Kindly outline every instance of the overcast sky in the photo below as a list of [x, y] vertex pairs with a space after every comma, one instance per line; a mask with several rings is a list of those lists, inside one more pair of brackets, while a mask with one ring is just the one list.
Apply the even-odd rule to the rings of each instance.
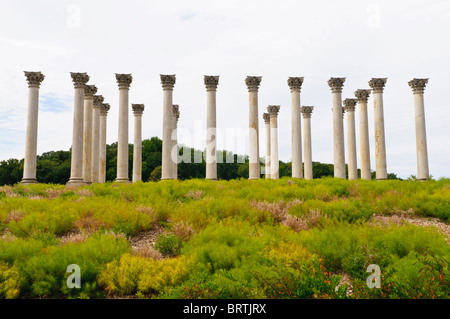
[[[0, 160], [24, 157], [28, 90], [23, 71], [42, 71], [45, 77], [40, 90], [38, 137], [38, 154], [54, 150], [68, 150], [72, 144], [73, 98], [74, 89], [69, 72], [87, 72], [90, 77], [89, 84], [95, 84], [111, 107], [108, 117], [107, 143], [117, 142], [118, 112], [118, 90], [114, 73], [131, 73], [130, 103], [144, 103], [143, 138], [162, 137], [162, 91], [159, 74], [176, 74], [173, 102], [180, 105], [179, 127], [192, 134], [192, 141], [182, 140], [198, 148], [205, 148], [205, 143], [196, 131], [204, 130], [206, 123], [206, 94], [203, 75], [220, 75], [217, 99], [218, 148], [223, 150], [225, 129], [248, 129], [248, 92], [244, 81], [247, 75], [263, 76], [259, 92], [259, 123], [263, 127], [262, 115], [270, 104], [281, 105], [279, 116], [279, 144], [281, 161], [291, 161], [290, 91], [287, 82], [288, 76], [304, 76], [300, 104], [315, 106], [312, 121], [313, 161], [333, 163], [331, 93], [326, 81], [331, 77], [346, 77], [342, 98], [353, 98], [355, 89], [367, 89], [371, 77], [388, 77], [384, 95], [384, 106], [388, 172], [393, 172], [404, 178], [417, 174], [415, 139], [413, 93], [406, 82], [414, 78], [430, 78], [425, 94], [425, 107], [430, 173], [435, 177], [450, 176], [450, 106], [448, 101], [450, 61], [450, 0], [343, 1], [321, 0], [315, 1], [283, 0], [125, 1], [1, 0], [0, 5], [0, 46], [2, 58], [0, 76]], [[369, 127], [371, 154], [371, 169], [375, 169], [374, 145], [373, 102], [372, 96], [369, 100]], [[260, 141], [260, 157], [265, 155], [265, 133], [261, 128]], [[130, 144], [133, 137], [133, 115], [130, 110]], [[357, 146], [359, 167], [359, 128], [357, 123]]]

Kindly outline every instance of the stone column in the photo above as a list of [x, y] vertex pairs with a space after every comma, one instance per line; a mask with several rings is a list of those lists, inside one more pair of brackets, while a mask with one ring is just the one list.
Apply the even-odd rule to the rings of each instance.
[[263, 119], [265, 124], [266, 134], [266, 148], [265, 167], [265, 176], [266, 180], [271, 178], [270, 173], [270, 156], [271, 152], [270, 147], [271, 149], [271, 143], [270, 138], [271, 140], [270, 129], [270, 114], [268, 113], [263, 113]]
[[369, 96], [371, 91], [367, 90], [360, 89], [354, 92], [358, 102], [359, 116], [360, 147], [361, 174], [361, 179], [367, 180], [371, 180], [370, 156], [369, 135], [368, 124], [368, 120], [367, 105]]
[[270, 179], [279, 179], [279, 167], [278, 144], [278, 130], [277, 121], [278, 113], [280, 109], [280, 106], [273, 105], [269, 105], [267, 109], [270, 115], [270, 143], [271, 149], [270, 153], [271, 159], [270, 170], [271, 168]]
[[176, 78], [175, 75], [160, 75], [162, 87], [163, 87], [163, 130], [162, 153], [162, 173], [161, 180], [174, 179], [174, 162], [172, 158], [172, 153], [173, 145], [171, 137], [172, 137], [173, 125], [173, 118], [172, 101], [173, 89], [176, 82]]
[[100, 109], [104, 100], [103, 96], [99, 95], [94, 95], [93, 99], [92, 120], [92, 136], [91, 169], [91, 175], [92, 183], [100, 183], [99, 169], [100, 170], [100, 114]]
[[30, 72], [24, 71], [28, 84], [29, 91], [28, 102], [28, 107], [27, 124], [25, 154], [23, 176], [21, 183], [28, 184], [38, 183], [36, 177], [37, 144], [38, 122], [39, 94], [39, 88], [41, 83], [45, 77], [41, 72]]
[[173, 146], [172, 150], [173, 154], [172, 153], [173, 163], [173, 173], [174, 179], [178, 179], [178, 169], [177, 171], [178, 165], [178, 153], [177, 132], [177, 125], [180, 112], [179, 111], [179, 105], [175, 104], [173, 106], [172, 104], [173, 121], [173, 125], [172, 140]]
[[342, 114], [342, 89], [346, 78], [330, 78], [328, 84], [332, 90], [333, 100], [333, 133], [334, 155], [334, 177], [341, 178], [346, 178], [345, 162], [345, 155], [344, 138]]
[[248, 88], [249, 94], [249, 179], [259, 179], [260, 177], [259, 145], [259, 141], [258, 112], [258, 90], [262, 77], [252, 76], [247, 76], [245, 81]]
[[100, 110], [100, 135], [99, 158], [99, 183], [106, 183], [106, 148], [107, 126], [107, 114], [111, 106], [107, 103], [102, 103]]
[[92, 127], [93, 105], [93, 96], [97, 93], [97, 89], [95, 85], [86, 85], [84, 93], [84, 114], [83, 137], [83, 179], [86, 184], [91, 184], [92, 178]]
[[300, 108], [300, 94], [301, 88], [303, 81], [304, 77], [289, 77], [288, 84], [290, 88], [291, 94], [291, 115], [292, 149], [292, 178], [303, 178], [302, 159], [301, 123]]
[[84, 91], [86, 84], [89, 80], [89, 76], [85, 73], [71, 73], [72, 80], [74, 84], [75, 91], [74, 102], [73, 136], [71, 160], [71, 176], [66, 186], [74, 187], [86, 184], [83, 179], [83, 139], [84, 105]]
[[204, 81], [207, 92], [207, 118], [206, 129], [207, 127], [206, 136], [206, 179], [217, 180], [217, 166], [216, 143], [216, 94], [217, 88], [219, 81], [219, 76], [208, 76], [204, 75]]
[[132, 108], [134, 116], [134, 137], [133, 160], [133, 169], [132, 182], [134, 183], [138, 181], [142, 181], [142, 116], [144, 109], [144, 104], [132, 104]]
[[128, 114], [129, 100], [129, 88], [132, 82], [132, 74], [116, 74], [116, 78], [119, 88], [119, 114], [118, 137], [117, 169], [117, 173], [116, 182], [128, 182], [129, 180], [128, 174], [129, 164], [128, 132], [128, 122], [129, 118]]
[[383, 105], [383, 92], [384, 88], [387, 78], [372, 78], [369, 82], [369, 86], [373, 89], [374, 104], [374, 108], [375, 148], [376, 172], [376, 180], [382, 180], [387, 179], [386, 149], [385, 142], [384, 116]]
[[356, 107], [357, 99], [353, 99], [347, 98], [343, 102], [346, 114], [347, 114], [347, 141], [348, 145], [347, 149], [348, 153], [348, 180], [358, 180], [357, 167], [356, 139], [355, 124], [355, 111]]
[[428, 82], [428, 79], [416, 79], [416, 78], [407, 83], [413, 91], [414, 96], [415, 118], [416, 143], [417, 163], [417, 180], [429, 180], [429, 171], [427, 150], [426, 127], [425, 123], [424, 104], [424, 91], [425, 87]]
[[304, 155], [304, 175], [305, 179], [309, 180], [313, 180], [312, 157], [312, 152], [311, 129], [311, 117], [314, 107], [315, 106], [302, 106], [301, 110], [303, 117], [303, 121]]

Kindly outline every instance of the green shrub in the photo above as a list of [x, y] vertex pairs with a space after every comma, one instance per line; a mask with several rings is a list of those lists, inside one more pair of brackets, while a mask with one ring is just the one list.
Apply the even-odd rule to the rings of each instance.
[[163, 254], [166, 255], [175, 255], [179, 253], [182, 245], [182, 240], [176, 236], [169, 234], [163, 234], [159, 235], [155, 242], [155, 248]]

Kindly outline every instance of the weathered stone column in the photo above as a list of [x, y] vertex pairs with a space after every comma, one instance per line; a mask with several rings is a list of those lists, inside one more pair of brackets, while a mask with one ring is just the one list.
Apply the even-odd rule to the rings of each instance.
[[99, 169], [100, 171], [100, 109], [104, 100], [103, 96], [99, 95], [94, 95], [93, 99], [92, 120], [92, 149], [91, 156], [92, 154], [91, 163], [91, 175], [92, 183], [100, 183]]
[[371, 180], [370, 156], [369, 135], [368, 122], [368, 118], [367, 105], [369, 96], [371, 91], [367, 90], [360, 89], [354, 92], [358, 102], [359, 116], [360, 147], [361, 176], [361, 179], [367, 180]]
[[358, 180], [357, 167], [356, 139], [355, 124], [355, 111], [356, 107], [357, 99], [353, 99], [347, 98], [343, 102], [346, 114], [347, 114], [347, 141], [348, 145], [347, 149], [348, 153], [348, 180]]
[[129, 89], [132, 82], [132, 74], [116, 74], [116, 78], [119, 88], [119, 114], [118, 137], [117, 169], [117, 173], [116, 182], [128, 182], [129, 180], [128, 174], [129, 164], [128, 134], [129, 122], [128, 124], [129, 116], [128, 118], [129, 96]]
[[95, 85], [86, 85], [84, 93], [84, 114], [83, 137], [83, 179], [86, 184], [90, 184], [92, 181], [92, 128], [93, 104], [93, 96], [97, 93], [97, 89]]
[[266, 180], [271, 178], [270, 173], [270, 160], [271, 162], [270, 156], [271, 152], [270, 147], [271, 149], [270, 137], [271, 139], [270, 130], [270, 114], [268, 113], [263, 113], [263, 119], [265, 124], [266, 134], [266, 147], [265, 166], [265, 176]]
[[38, 183], [36, 178], [37, 144], [38, 122], [39, 94], [39, 88], [41, 83], [45, 77], [41, 72], [30, 72], [24, 71], [28, 84], [29, 91], [28, 102], [28, 107], [27, 124], [25, 154], [23, 176], [21, 183], [26, 184]]
[[71, 162], [71, 176], [66, 186], [74, 187], [86, 184], [83, 179], [83, 142], [84, 102], [84, 91], [86, 83], [89, 81], [89, 76], [85, 73], [71, 73], [71, 75], [75, 90], [74, 103], [73, 135]]
[[374, 108], [375, 148], [376, 172], [376, 180], [382, 180], [387, 179], [386, 149], [385, 142], [384, 116], [383, 105], [383, 92], [384, 88], [387, 78], [372, 78], [369, 82], [369, 86], [373, 89], [374, 104]]
[[132, 104], [132, 108], [134, 115], [134, 137], [133, 160], [133, 169], [132, 182], [134, 183], [138, 181], [142, 181], [142, 116], [144, 109], [144, 104]]
[[174, 174], [174, 179], [178, 179], [178, 155], [177, 128], [178, 120], [180, 115], [179, 106], [180, 105], [174, 105], [172, 106], [173, 116], [173, 127], [174, 129], [172, 134], [173, 150], [174, 154], [172, 154], [174, 160], [173, 164]]
[[301, 110], [303, 117], [303, 122], [304, 154], [304, 175], [305, 179], [309, 180], [313, 180], [312, 157], [312, 152], [311, 129], [311, 117], [314, 107], [315, 106], [302, 106]]
[[249, 94], [249, 179], [259, 179], [260, 177], [259, 145], [259, 138], [258, 115], [258, 90], [262, 77], [252, 76], [247, 76], [245, 81], [248, 88]]
[[429, 172], [428, 159], [427, 148], [426, 127], [425, 123], [424, 102], [424, 91], [425, 87], [428, 82], [428, 79], [414, 79], [407, 84], [412, 88], [414, 96], [415, 118], [416, 143], [417, 163], [417, 180], [429, 180]]
[[342, 114], [342, 89], [346, 78], [330, 78], [328, 84], [332, 90], [333, 100], [333, 133], [334, 155], [334, 177], [341, 178], [346, 178], [345, 162], [345, 155], [344, 138]]
[[172, 158], [172, 154], [173, 144], [171, 139], [173, 130], [173, 107], [172, 100], [173, 90], [176, 80], [175, 75], [160, 75], [162, 87], [163, 87], [163, 130], [162, 153], [162, 173], [161, 180], [170, 179], [174, 179], [174, 161]]
[[300, 94], [301, 88], [303, 81], [304, 77], [289, 77], [288, 84], [290, 88], [291, 94], [291, 120], [292, 154], [292, 178], [303, 178], [302, 159], [302, 136], [301, 129]]
[[280, 109], [280, 106], [273, 105], [269, 105], [267, 109], [270, 115], [270, 137], [271, 141], [270, 142], [271, 150], [270, 154], [271, 158], [271, 162], [270, 166], [271, 170], [270, 179], [279, 179], [279, 167], [278, 144], [278, 128], [277, 121], [278, 113]]
[[106, 183], [106, 148], [107, 126], [107, 114], [110, 109], [110, 105], [107, 103], [102, 103], [100, 110], [100, 135], [99, 158], [99, 183]]
[[216, 143], [216, 94], [217, 88], [219, 81], [219, 76], [208, 76], [204, 75], [204, 81], [207, 92], [207, 103], [206, 144], [206, 179], [217, 180], [217, 166]]

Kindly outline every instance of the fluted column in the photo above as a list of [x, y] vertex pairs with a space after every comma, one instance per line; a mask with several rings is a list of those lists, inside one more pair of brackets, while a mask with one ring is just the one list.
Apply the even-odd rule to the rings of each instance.
[[271, 142], [270, 140], [271, 152], [270, 154], [271, 158], [271, 162], [270, 166], [271, 170], [270, 178], [275, 179], [279, 179], [279, 167], [278, 144], [278, 128], [277, 121], [278, 113], [280, 109], [280, 106], [274, 105], [269, 105], [267, 109], [270, 116], [270, 136]]
[[100, 183], [99, 169], [100, 171], [100, 109], [104, 100], [103, 96], [99, 95], [94, 95], [93, 99], [92, 120], [92, 149], [91, 156], [92, 154], [91, 163], [91, 175], [92, 183]]
[[84, 114], [83, 137], [83, 179], [86, 184], [90, 184], [92, 180], [92, 127], [93, 105], [93, 96], [97, 93], [97, 89], [95, 85], [86, 85], [84, 93]]
[[118, 136], [117, 170], [116, 182], [128, 182], [129, 180], [128, 174], [129, 164], [128, 134], [129, 123], [128, 122], [129, 118], [128, 114], [129, 100], [129, 89], [132, 82], [132, 74], [116, 74], [116, 78], [119, 88], [119, 113]]
[[369, 96], [371, 91], [367, 90], [360, 89], [354, 92], [358, 102], [359, 118], [360, 145], [360, 151], [361, 173], [361, 179], [367, 180], [371, 180], [370, 156], [369, 135], [368, 122], [368, 118], [367, 105]]
[[206, 129], [207, 127], [206, 136], [206, 179], [217, 180], [217, 166], [216, 143], [216, 94], [217, 88], [219, 81], [219, 76], [208, 76], [204, 75], [204, 81], [207, 92], [207, 118]]
[[178, 152], [177, 131], [177, 127], [178, 119], [180, 114], [179, 109], [179, 105], [175, 104], [173, 106], [172, 104], [173, 122], [172, 142], [173, 144], [172, 152], [173, 164], [173, 173], [174, 179], [178, 179]]
[[313, 180], [312, 157], [312, 152], [311, 129], [311, 117], [314, 107], [315, 106], [302, 106], [301, 110], [303, 117], [303, 122], [304, 154], [304, 178], [308, 180]]
[[290, 88], [291, 94], [291, 127], [292, 149], [292, 178], [303, 178], [302, 159], [302, 144], [301, 121], [300, 100], [300, 96], [301, 88], [303, 81], [304, 77], [289, 77], [288, 84]]
[[172, 100], [173, 90], [176, 80], [175, 75], [160, 75], [162, 87], [163, 87], [163, 130], [162, 153], [162, 173], [161, 180], [170, 179], [174, 179], [174, 161], [172, 158], [172, 154], [173, 144], [171, 139], [173, 130], [173, 117]]
[[346, 179], [345, 160], [345, 154], [344, 139], [343, 124], [342, 115], [343, 117], [342, 108], [342, 89], [346, 78], [331, 78], [328, 82], [332, 92], [333, 100], [333, 128], [334, 170], [334, 177]]
[[27, 184], [38, 183], [36, 177], [37, 146], [38, 120], [39, 98], [39, 88], [41, 83], [45, 77], [41, 72], [30, 72], [24, 71], [28, 84], [29, 91], [28, 102], [27, 127], [26, 133], [24, 166], [22, 183]]
[[417, 180], [429, 180], [429, 172], [428, 159], [427, 148], [426, 127], [425, 123], [424, 102], [424, 91], [425, 87], [428, 82], [428, 79], [416, 79], [416, 78], [407, 83], [413, 91], [414, 97], [415, 119], [416, 143], [417, 165]]
[[89, 81], [89, 76], [85, 73], [71, 73], [72, 80], [74, 84], [75, 91], [74, 98], [74, 107], [73, 130], [72, 152], [71, 159], [71, 176], [66, 186], [70, 186], [77, 187], [75, 186], [85, 185], [83, 178], [83, 135], [84, 113], [84, 91], [86, 83]]
[[383, 99], [383, 92], [384, 88], [387, 78], [372, 78], [369, 82], [369, 86], [373, 89], [374, 105], [374, 109], [375, 149], [376, 171], [376, 180], [382, 180], [387, 179], [387, 169], [386, 156], [385, 135], [384, 120]]
[[107, 126], [107, 114], [111, 106], [107, 103], [102, 103], [100, 110], [100, 135], [99, 158], [99, 183], [106, 183], [106, 148]]
[[134, 183], [138, 181], [142, 181], [142, 116], [144, 109], [144, 104], [132, 104], [132, 108], [134, 116], [134, 137], [133, 160], [133, 169], [132, 182]]
[[259, 179], [260, 177], [259, 145], [259, 138], [258, 115], [258, 90], [262, 77], [251, 76], [247, 76], [245, 81], [248, 88], [249, 94], [249, 179]]
[[356, 139], [355, 124], [355, 111], [356, 107], [357, 99], [352, 99], [348, 98], [343, 101], [345, 111], [347, 115], [347, 141], [348, 145], [347, 149], [348, 153], [348, 180], [358, 180], [357, 167]]
[[270, 173], [270, 160], [271, 162], [270, 156], [271, 152], [270, 147], [271, 147], [270, 134], [270, 114], [268, 113], [263, 113], [263, 119], [265, 124], [266, 134], [266, 148], [265, 167], [265, 176], [266, 180], [271, 178]]

